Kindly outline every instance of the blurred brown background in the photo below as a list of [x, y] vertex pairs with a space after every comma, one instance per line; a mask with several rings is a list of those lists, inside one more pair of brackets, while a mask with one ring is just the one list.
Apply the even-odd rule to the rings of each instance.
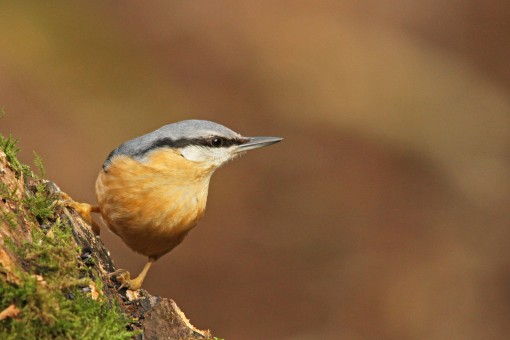
[[[209, 328], [218, 336], [230, 339], [501, 339], [510, 332], [510, 216], [508, 208], [510, 201], [510, 2], [501, 0], [485, 2], [471, 0], [413, 1], [392, 0], [332, 1], [294, 1], [174, 1], [0, 2], [0, 104], [8, 113], [0, 122], [0, 132], [20, 138], [24, 161], [33, 160], [32, 149], [44, 158], [48, 176], [77, 200], [94, 202], [94, 180], [106, 155], [121, 142], [176, 120], [195, 118], [214, 120], [247, 135], [274, 135], [286, 137], [283, 143], [251, 153], [217, 172], [212, 181], [206, 217], [181, 246], [159, 261], [145, 282], [149, 292], [173, 298], [197, 327]], [[145, 259], [129, 250], [109, 231], [101, 234], [118, 266], [137, 273]]]

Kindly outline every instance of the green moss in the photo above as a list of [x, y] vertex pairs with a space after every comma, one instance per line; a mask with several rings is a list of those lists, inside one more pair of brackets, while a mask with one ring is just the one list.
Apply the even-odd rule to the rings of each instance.
[[17, 216], [13, 213], [8, 211], [4, 211], [3, 208], [0, 208], [3, 219], [6, 221], [10, 230], [13, 231], [17, 228], [18, 223]]
[[33, 153], [34, 155], [34, 164], [36, 167], [38, 171], [39, 175], [40, 178], [44, 178], [46, 174], [43, 163], [42, 157], [39, 155], [34, 151]]
[[18, 188], [16, 187], [12, 190], [10, 190], [8, 186], [5, 183], [1, 182], [0, 183], [0, 194], [1, 198], [5, 200], [18, 201], [16, 194], [18, 190]]
[[20, 149], [17, 146], [18, 141], [11, 136], [7, 137], [0, 135], [0, 147], [6, 155], [6, 157], [10, 164], [12, 168], [16, 173], [19, 176], [23, 174], [30, 174], [30, 170], [29, 166], [23, 164], [17, 159], [17, 155]]
[[[105, 299], [94, 300], [87, 291], [89, 286], [93, 282], [88, 275], [90, 269], [79, 260], [79, 248], [74, 244], [70, 226], [57, 220], [46, 234], [36, 228], [32, 230], [32, 241], [27, 241], [18, 246], [11, 246], [23, 262], [23, 269], [16, 273], [22, 283], [18, 284], [0, 279], [0, 308], [6, 308], [13, 303], [21, 312], [16, 318], [3, 320], [0, 326], [0, 339], [52, 339], [56, 338], [75, 339], [130, 339], [134, 334], [126, 330], [129, 320], [120, 311], [118, 306], [113, 306]], [[98, 290], [102, 287], [94, 282]]]
[[[55, 196], [49, 193], [43, 181], [35, 178], [28, 166], [22, 164], [16, 159], [17, 149], [15, 139], [0, 136], [0, 146], [7, 156], [12, 168], [18, 175], [24, 175], [26, 185], [24, 197], [20, 200], [16, 194], [18, 189], [10, 190], [4, 183], [0, 188], [1, 197], [16, 207], [11, 211], [7, 206], [2, 206], [1, 213], [10, 230], [16, 230], [21, 220], [29, 224], [25, 230], [30, 230], [30, 234], [21, 244], [5, 237], [5, 243], [21, 265], [13, 269], [2, 268], [0, 264], [0, 311], [13, 304], [21, 311], [17, 316], [0, 321], [0, 339], [129, 339], [135, 334], [127, 329], [130, 320], [122, 313], [117, 305], [113, 305], [103, 296], [93, 299], [88, 287], [93, 286], [100, 292], [103, 286], [98, 280], [94, 281], [90, 277], [99, 277], [93, 268], [83, 263], [80, 258], [80, 250], [73, 239], [72, 228], [65, 216], [59, 217]], [[36, 156], [36, 164], [41, 175], [45, 174], [39, 157]], [[6, 274], [10, 271], [18, 279], [14, 279]], [[15, 216], [12, 211], [17, 211]]]
[[55, 291], [38, 282], [36, 278], [25, 273], [20, 276], [23, 284], [17, 285], [0, 280], [0, 303], [4, 309], [12, 303], [22, 312], [15, 318], [3, 320], [0, 325], [0, 339], [128, 339], [132, 337], [133, 333], [126, 330], [127, 319], [123, 318], [116, 306], [111, 306], [105, 301], [98, 301], [92, 299], [78, 287], [69, 288], [65, 291]]
[[56, 197], [48, 192], [46, 185], [42, 181], [38, 181], [38, 183], [36, 184], [33, 192], [29, 192], [23, 202], [27, 207], [29, 211], [31, 216], [35, 217], [38, 222], [42, 223], [54, 217], [56, 201]]

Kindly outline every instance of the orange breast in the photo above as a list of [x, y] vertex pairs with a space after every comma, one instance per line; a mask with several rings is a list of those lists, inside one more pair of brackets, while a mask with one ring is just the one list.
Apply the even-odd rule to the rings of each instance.
[[125, 156], [115, 157], [106, 171], [101, 171], [96, 182], [96, 194], [103, 219], [110, 229], [121, 238], [133, 250], [149, 257], [158, 258], [171, 250], [182, 241], [190, 229], [194, 227], [204, 214], [207, 197], [209, 180], [213, 170], [201, 168], [195, 163], [188, 161], [171, 149], [166, 149], [153, 152], [145, 162], [140, 162]]

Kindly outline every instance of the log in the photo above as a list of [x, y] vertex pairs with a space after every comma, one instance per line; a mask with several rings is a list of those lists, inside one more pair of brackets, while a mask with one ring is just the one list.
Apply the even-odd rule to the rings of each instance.
[[[0, 227], [0, 289], [7, 293], [5, 296], [14, 295], [15, 290], [25, 286], [26, 281], [35, 280], [38, 291], [53, 287], [51, 292], [54, 292], [55, 288], [69, 299], [76, 299], [76, 292], [85, 292], [85, 299], [107, 301], [110, 306], [118, 306], [118, 312], [124, 315], [126, 334], [131, 334], [134, 339], [214, 339], [209, 331], [199, 330], [192, 325], [174, 301], [165, 297], [154, 296], [142, 289], [134, 292], [122, 288], [119, 292], [116, 283], [111, 281], [108, 274], [117, 270], [101, 239], [93, 233], [91, 227], [73, 210], [57, 203], [62, 193], [56, 184], [37, 177], [26, 166], [20, 166], [12, 153], [0, 151], [0, 201], [1, 215], [2, 218]], [[0, 312], [5, 320], [0, 321], [0, 332], [17, 329], [16, 320], [29, 312], [30, 297], [13, 299], [4, 301], [5, 306], [0, 305]], [[54, 273], [61, 269], [52, 267], [51, 256], [57, 256], [60, 248], [60, 252], [69, 250], [67, 248], [77, 247], [75, 258], [68, 261], [76, 261], [77, 270], [71, 269], [61, 275], [67, 282], [52, 282], [60, 277]], [[71, 247], [59, 248], [57, 235], [64, 232], [63, 230], [72, 230]], [[48, 248], [57, 253], [57, 255], [44, 254], [44, 245], [41, 242], [57, 242], [51, 248], [49, 243]], [[55, 315], [67, 315], [59, 312], [65, 305], [55, 307]], [[40, 315], [41, 320], [48, 318], [47, 322], [59, 324], [46, 315]], [[50, 263], [43, 264], [42, 260], [45, 256], [50, 256], [47, 260]], [[77, 273], [77, 277], [70, 277], [68, 272]], [[65, 328], [57, 334], [67, 334]], [[44, 306], [44, 301], [37, 302]], [[77, 285], [81, 290], [76, 290]]]

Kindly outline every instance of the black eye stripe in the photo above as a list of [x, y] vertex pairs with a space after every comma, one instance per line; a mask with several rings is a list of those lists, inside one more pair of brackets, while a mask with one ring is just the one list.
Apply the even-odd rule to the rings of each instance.
[[[143, 151], [144, 153], [160, 147], [182, 148], [184, 147], [193, 145], [209, 147], [228, 147], [236, 145], [240, 145], [246, 143], [248, 139], [229, 139], [224, 137], [216, 136], [211, 136], [213, 137], [205, 138], [187, 139], [183, 138], [183, 139], [174, 140], [167, 138], [159, 139], [152, 143], [147, 149]], [[215, 143], [215, 140], [221, 140], [221, 143]]]
[[217, 137], [212, 137], [201, 142], [198, 144], [205, 146], [218, 148], [221, 147], [230, 147], [232, 146], [244, 144], [247, 140], [237, 139], [228, 139], [223, 137], [215, 136]]

